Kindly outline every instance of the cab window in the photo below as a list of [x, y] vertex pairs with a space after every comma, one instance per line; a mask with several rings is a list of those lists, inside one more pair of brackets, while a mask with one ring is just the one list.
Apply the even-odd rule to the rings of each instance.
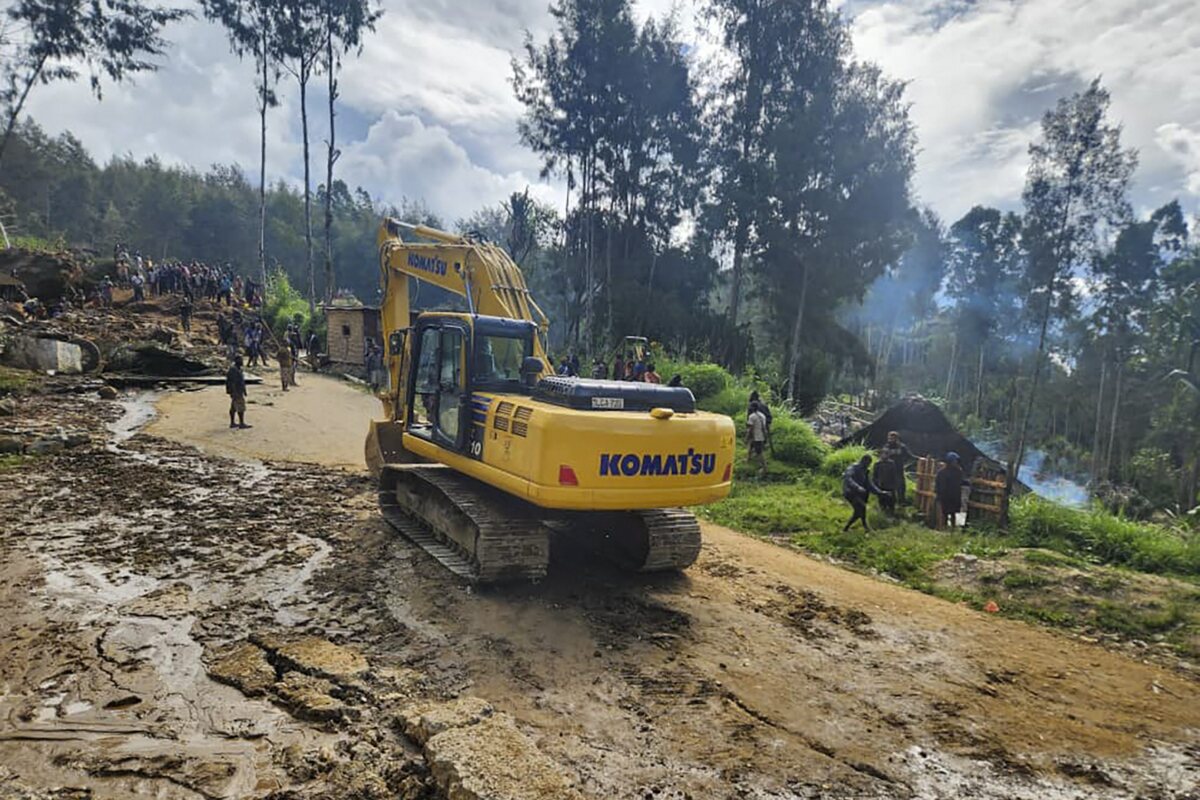
[[507, 389], [509, 384], [519, 386], [521, 382], [521, 368], [524, 358], [532, 354], [531, 341], [526, 337], [511, 337], [494, 335], [476, 336], [475, 361], [472, 378], [475, 385]]

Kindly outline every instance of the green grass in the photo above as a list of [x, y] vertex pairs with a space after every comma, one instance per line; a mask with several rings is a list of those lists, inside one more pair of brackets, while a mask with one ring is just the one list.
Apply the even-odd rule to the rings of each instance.
[[1006, 538], [987, 535], [939, 532], [905, 520], [891, 520], [872, 504], [867, 517], [874, 531], [866, 535], [857, 525], [850, 533], [841, 530], [850, 515], [850, 508], [840, 495], [840, 481], [831, 476], [804, 474], [800, 479], [783, 482], [738, 481], [727, 499], [701, 509], [701, 516], [731, 528], [762, 535], [787, 535], [793, 543], [809, 551], [839, 558], [888, 574], [917, 586], [929, 585], [929, 567], [960, 552], [982, 555], [1002, 552], [1012, 545]]
[[36, 373], [0, 366], [0, 395], [18, 393], [27, 389], [37, 381], [38, 377]]
[[28, 457], [17, 454], [6, 454], [0, 456], [0, 473], [16, 470], [22, 466]]
[[1099, 563], [1124, 565], [1144, 572], [1195, 576], [1200, 574], [1200, 537], [1185, 537], [1177, 531], [1155, 524], [1137, 522], [1121, 518], [1098, 508], [1083, 510], [1072, 509], [1029, 495], [1013, 503], [1011, 510], [1011, 532], [1023, 546], [1044, 548], [1072, 555], [1084, 555]]
[[[741, 446], [731, 496], [698, 511], [706, 519], [745, 532], [780, 539], [809, 552], [832, 557], [861, 569], [885, 574], [928, 594], [981, 609], [991, 600], [999, 602], [1001, 615], [1033, 623], [1089, 632], [1100, 631], [1138, 640], [1166, 641], [1187, 657], [1198, 656], [1196, 628], [1200, 623], [1200, 591], [1163, 590], [1159, 579], [1137, 581], [1135, 570], [1150, 565], [1186, 564], [1187, 542], [1166, 531], [1113, 518], [1114, 522], [1100, 519], [1100, 512], [1049, 511], [1022, 499], [1020, 525], [1006, 535], [995, 529], [977, 528], [968, 531], [933, 531], [909, 519], [888, 519], [873, 502], [868, 515], [873, 531], [841, 531], [851, 512], [840, 493], [840, 473], [858, 452], [828, 454], [817, 473], [772, 461], [767, 479], [751, 478]], [[947, 570], [938, 566], [961, 553], [974, 555], [987, 564], [964, 582], [958, 567]], [[1117, 567], [1097, 566], [1106, 554]], [[1045, 549], [1011, 551], [1031, 545]], [[1191, 583], [1194, 574], [1181, 576]]]

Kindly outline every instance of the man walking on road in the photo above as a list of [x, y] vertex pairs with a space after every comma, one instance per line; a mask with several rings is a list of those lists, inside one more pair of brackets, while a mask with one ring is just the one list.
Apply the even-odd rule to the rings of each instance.
[[282, 391], [287, 391], [293, 376], [294, 364], [290, 348], [287, 344], [278, 347], [276, 356], [279, 366]]
[[[242, 368], [243, 364], [241, 356], [237, 356], [226, 374], [226, 390], [231, 399], [229, 414], [230, 418], [230, 428], [246, 429], [251, 427], [245, 423], [244, 418], [246, 407], [246, 387], [245, 378]], [[237, 424], [235, 424], [235, 414], [237, 418]]]

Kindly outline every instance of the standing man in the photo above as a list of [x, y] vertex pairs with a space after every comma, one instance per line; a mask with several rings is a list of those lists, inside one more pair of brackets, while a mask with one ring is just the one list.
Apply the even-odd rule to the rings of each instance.
[[964, 473], [961, 467], [959, 455], [953, 451], [946, 453], [945, 462], [935, 477], [935, 498], [938, 516], [936, 528], [940, 529], [948, 522], [950, 529], [956, 528], [958, 514], [961, 510]]
[[759, 402], [755, 401], [750, 403], [750, 409], [747, 418], [747, 442], [751, 461], [758, 465], [758, 473], [760, 478], [765, 477], [767, 469], [764, 450], [767, 438], [767, 423], [766, 416], [762, 413]]
[[282, 391], [287, 391], [293, 375], [294, 364], [291, 352], [289, 347], [286, 343], [277, 348], [277, 359], [279, 367]]
[[186, 333], [190, 333], [191, 329], [191, 320], [193, 309], [193, 305], [190, 296], [185, 294], [184, 298], [180, 304], [179, 309], [180, 319], [182, 328]]
[[320, 364], [319, 355], [320, 344], [319, 343], [319, 338], [316, 332], [312, 331], [309, 336], [306, 348], [312, 371], [317, 372]]
[[[244, 422], [246, 406], [246, 389], [245, 378], [242, 368], [243, 363], [241, 356], [236, 356], [226, 375], [226, 390], [231, 399], [229, 414], [230, 418], [230, 428], [236, 428], [245, 429], [251, 427]], [[237, 418], [237, 424], [235, 424], [235, 414]]]
[[880, 451], [880, 461], [890, 461], [894, 463], [895, 486], [879, 485], [883, 488], [894, 491], [896, 504], [901, 505], [905, 502], [906, 488], [905, 469], [908, 464], [916, 460], [916, 458], [909, 448], [901, 440], [898, 431], [890, 431], [887, 435], [886, 443]]
[[855, 522], [861, 520], [864, 531], [870, 532], [866, 514], [869, 496], [873, 493], [882, 498], [885, 493], [870, 479], [869, 470], [872, 460], [871, 455], [864, 455], [858, 462], [847, 469], [843, 476], [843, 496], [852, 507], [853, 511], [852, 516], [844, 527], [843, 531], [848, 531]]

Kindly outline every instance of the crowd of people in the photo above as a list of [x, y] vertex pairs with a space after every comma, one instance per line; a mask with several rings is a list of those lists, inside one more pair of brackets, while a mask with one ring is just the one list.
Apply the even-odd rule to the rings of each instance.
[[[852, 516], [842, 530], [847, 531], [858, 521], [865, 531], [870, 531], [866, 513], [870, 496], [875, 494], [882, 509], [890, 516], [895, 516], [899, 507], [906, 502], [906, 466], [917, 458], [901, 440], [898, 432], [890, 431], [876, 461], [868, 453], [843, 473], [842, 491], [844, 499], [852, 506]], [[952, 529], [957, 526], [958, 516], [962, 510], [962, 493], [967, 481], [958, 452], [947, 452], [935, 477], [933, 489], [937, 527], [947, 526]]]
[[[590, 372], [590, 378], [600, 380], [613, 380], [662, 384], [662, 379], [656, 368], [655, 364], [630, 352], [616, 354], [613, 363], [611, 373], [605, 360], [599, 356], [593, 359]], [[559, 376], [581, 377], [581, 362], [574, 352], [560, 358], [556, 371]], [[682, 386], [681, 376], [675, 374], [667, 384], [673, 387]]]
[[[231, 264], [213, 265], [195, 260], [188, 262], [175, 259], [157, 262], [145, 257], [138, 251], [131, 252], [122, 242], [114, 247], [116, 286], [132, 289], [134, 302], [142, 301], [149, 297], [182, 294], [191, 301], [202, 299], [231, 306], [244, 304], [252, 308], [260, 308], [263, 303], [265, 286], [251, 278], [237, 275]], [[107, 303], [111, 305], [111, 281]]]

